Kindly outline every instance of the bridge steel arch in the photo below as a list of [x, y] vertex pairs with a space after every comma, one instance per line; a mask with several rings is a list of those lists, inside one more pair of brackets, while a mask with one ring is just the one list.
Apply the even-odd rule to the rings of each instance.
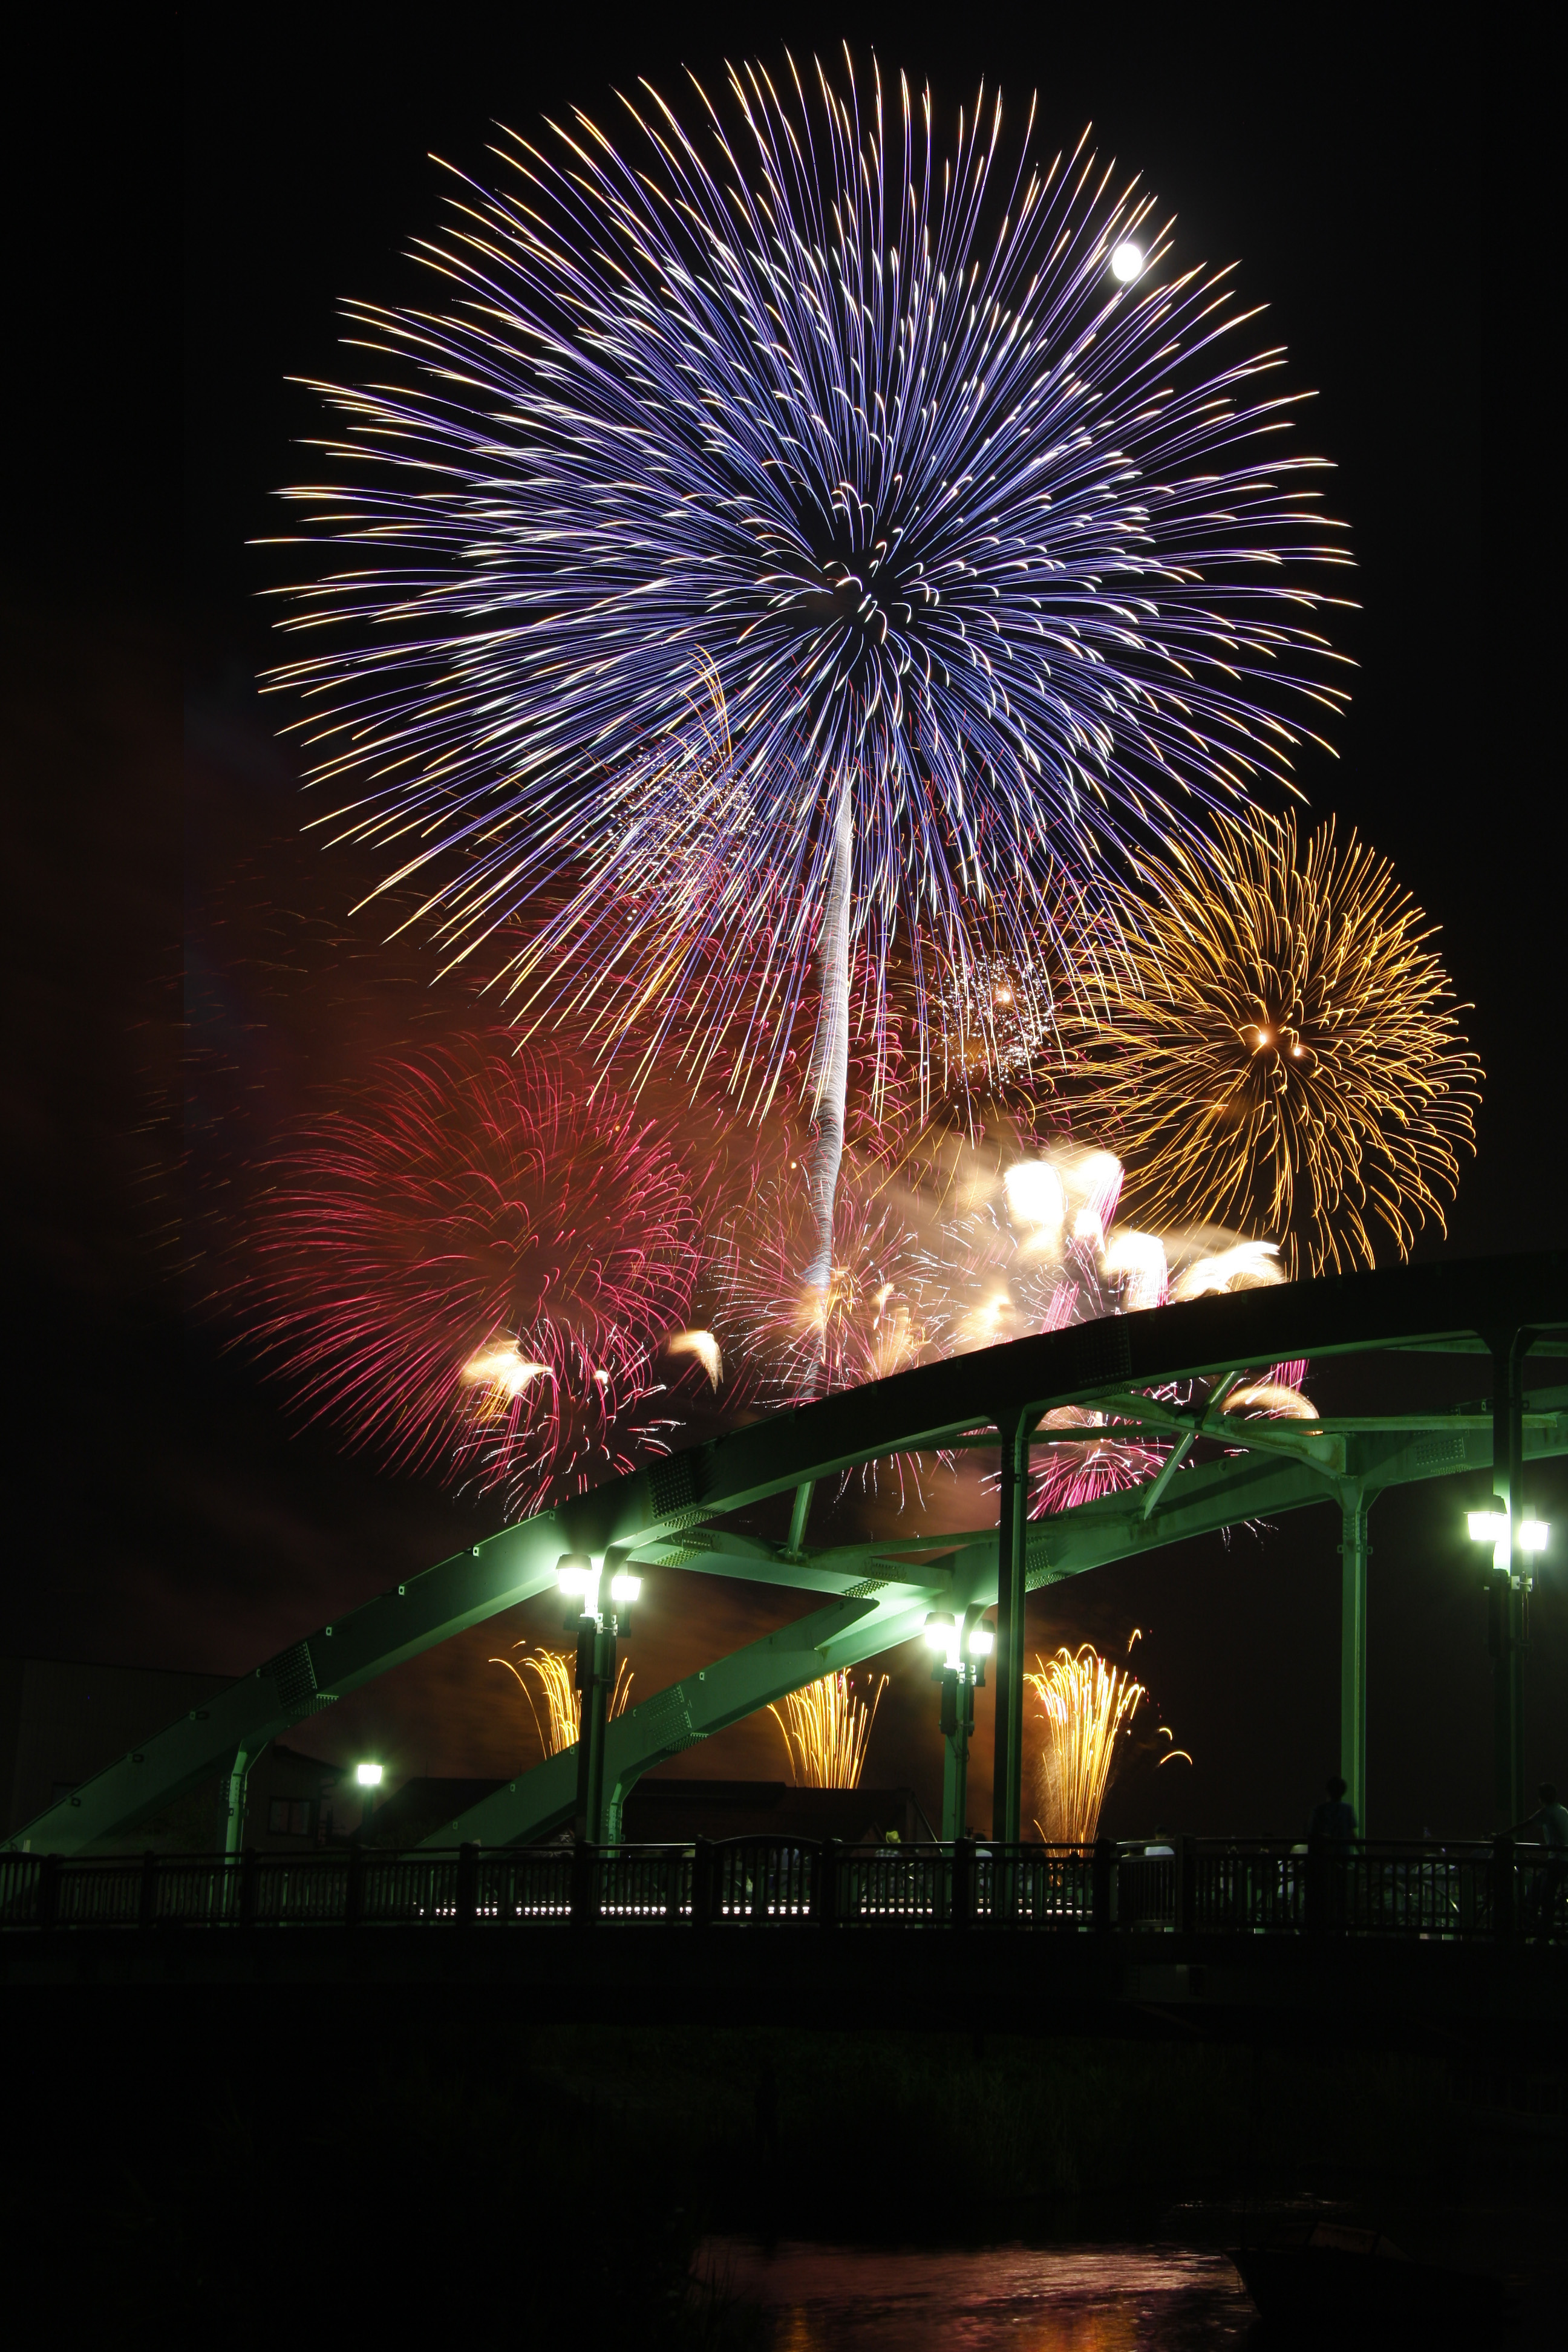
[[[302, 1638], [16, 1832], [9, 1849], [77, 1853], [133, 1824], [214, 1775], [229, 1774], [232, 1820], [247, 1767], [268, 1739], [426, 1649], [552, 1587], [562, 1552], [619, 1553], [637, 1561], [795, 1587], [821, 1596], [810, 1613], [640, 1703], [609, 1727], [605, 1782], [622, 1794], [642, 1772], [791, 1690], [913, 1637], [931, 1608], [998, 1603], [996, 1836], [1015, 1841], [1019, 1832], [1024, 1607], [1026, 1591], [1208, 1529], [1327, 1501], [1339, 1505], [1344, 1536], [1342, 1737], [1347, 1779], [1364, 1801], [1366, 1510], [1390, 1486], [1489, 1466], [1512, 1531], [1494, 1580], [1498, 1812], [1510, 1821], [1522, 1813], [1521, 1560], [1516, 1544], [1527, 1462], [1568, 1452], [1568, 1388], [1525, 1395], [1527, 1358], [1568, 1355], [1568, 1252], [1389, 1269], [1205, 1298], [1070, 1328], [915, 1369], [776, 1415], [658, 1462], [503, 1530]], [[901, 1454], [976, 1445], [1002, 1449], [1003, 1487], [999, 1527], [967, 1534], [918, 1533], [814, 1552], [766, 1543], [713, 1524], [770, 1497]], [[1387, 1350], [1489, 1355], [1492, 1392], [1476, 1408], [1286, 1423], [1226, 1420], [1221, 1459], [1187, 1464], [1204, 1418], [1151, 1397], [1149, 1390], [1289, 1361]], [[1062, 1403], [1089, 1404], [1174, 1445], [1151, 1483], [1032, 1524], [1026, 1517], [1027, 1451], [1043, 1413]], [[518, 1843], [545, 1834], [572, 1816], [577, 1770], [572, 1750], [506, 1784], [427, 1842]]]

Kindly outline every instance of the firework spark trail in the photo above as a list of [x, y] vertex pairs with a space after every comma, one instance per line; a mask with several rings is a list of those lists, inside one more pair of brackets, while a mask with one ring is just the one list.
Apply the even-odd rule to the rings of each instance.
[[[781, 82], [744, 67], [689, 131], [656, 94], [627, 110], [626, 154], [582, 114], [551, 151], [509, 135], [507, 191], [463, 184], [446, 236], [420, 247], [447, 308], [349, 310], [379, 377], [363, 389], [318, 385], [343, 427], [324, 447], [337, 478], [288, 493], [324, 560], [289, 623], [322, 647], [274, 675], [303, 698], [315, 782], [337, 798], [336, 828], [384, 855], [390, 886], [416, 880], [444, 955], [460, 960], [521, 917], [525, 932], [497, 950], [522, 1020], [584, 1023], [613, 1045], [633, 1009], [700, 1065], [713, 1034], [743, 1023], [731, 1080], [752, 1107], [773, 1100], [817, 943], [827, 960], [821, 1018], [836, 1022], [843, 962], [832, 920], [848, 824], [848, 931], [865, 941], [878, 1026], [895, 956], [937, 1026], [952, 975], [973, 1002], [986, 955], [1028, 963], [1071, 912], [1115, 911], [1104, 862], [1152, 835], [1171, 837], [1286, 772], [1300, 736], [1343, 698], [1327, 680], [1321, 568], [1346, 561], [1305, 477], [1321, 461], [1284, 453], [1279, 350], [1248, 350], [1226, 272], [1181, 265], [1151, 197], [1079, 145], [1048, 163], [1003, 154], [999, 100], [940, 139], [930, 101], [791, 66]], [[819, 1217], [831, 1189], [833, 1055], [815, 1175]], [[1130, 285], [1110, 269], [1110, 251], [1136, 240], [1143, 265]]]
[[841, 793], [835, 829], [835, 849], [823, 923], [820, 953], [822, 1012], [816, 1042], [812, 1090], [812, 1111], [816, 1129], [809, 1165], [808, 1188], [816, 1232], [816, 1245], [803, 1278], [808, 1286], [824, 1292], [829, 1286], [833, 1269], [835, 1208], [843, 1152], [848, 1064], [850, 910], [852, 844], [850, 799], [847, 791]]
[[1148, 1693], [1125, 1669], [1113, 1666], [1086, 1643], [1074, 1653], [1062, 1645], [1047, 1664], [1037, 1655], [1036, 1669], [1024, 1677], [1037, 1698], [1046, 1732], [1037, 1766], [1037, 1788], [1041, 1811], [1037, 1823], [1046, 1843], [1083, 1845], [1095, 1840], [1103, 1801], [1119, 1759], [1116, 1741]]
[[801, 1226], [815, 1231], [815, 1203], [787, 1179], [764, 1190], [748, 1221], [729, 1309], [750, 1353], [753, 1391], [762, 1402], [777, 1406], [877, 1380], [922, 1360], [926, 1335], [920, 1310], [921, 1276], [915, 1234], [898, 1202], [851, 1158], [839, 1207], [832, 1257], [826, 1282], [807, 1287], [799, 1277]]
[[1442, 1198], [1457, 1191], [1459, 1149], [1471, 1149], [1480, 1066], [1465, 1048], [1450, 984], [1428, 941], [1434, 929], [1395, 882], [1390, 866], [1353, 835], [1339, 843], [1331, 819], [1301, 841], [1292, 815], [1273, 835], [1223, 822], [1213, 866], [1181, 850], [1140, 862], [1145, 901], [1129, 933], [1127, 980], [1120, 1005], [1088, 1044], [1091, 1074], [1083, 1086], [1083, 1115], [1114, 1138], [1131, 1164], [1133, 1203], [1150, 1221], [1243, 1220], [1275, 1238], [1289, 1276], [1374, 1264], [1373, 1224], [1406, 1256], [1416, 1229], [1430, 1219], [1443, 1229]]
[[788, 1750], [793, 1785], [819, 1788], [855, 1788], [859, 1785], [876, 1714], [889, 1678], [885, 1673], [874, 1685], [868, 1700], [856, 1692], [848, 1673], [826, 1676], [800, 1690], [785, 1695], [781, 1706], [771, 1702], [768, 1710], [778, 1723]]
[[638, 1451], [665, 1450], [677, 1416], [650, 1411], [664, 1387], [655, 1361], [666, 1335], [686, 1329], [701, 1262], [689, 1173], [652, 1118], [588, 1084], [563, 1060], [491, 1035], [377, 1066], [349, 1107], [323, 1118], [279, 1162], [246, 1301], [262, 1354], [297, 1383], [302, 1403], [408, 1469], [436, 1467], [481, 1491], [500, 1490], [517, 1517], [632, 1463]]
[[[1064, 1432], [1063, 1438], [1036, 1448], [1031, 1454], [1030, 1518], [1043, 1518], [1143, 1483], [1155, 1475], [1165, 1459], [1166, 1448], [1122, 1434], [1104, 1414], [1082, 1406], [1056, 1407], [1045, 1416], [1041, 1429]], [[1079, 1437], [1066, 1434], [1074, 1432], [1087, 1433]]]
[[[521, 1669], [508, 1658], [492, 1657], [487, 1662], [502, 1666], [511, 1675], [524, 1696], [546, 1760], [579, 1743], [582, 1696], [575, 1686], [575, 1653], [541, 1649], [522, 1660]], [[626, 1657], [620, 1658], [607, 1708], [608, 1720], [620, 1717], [629, 1704], [629, 1688], [635, 1674]], [[542, 1721], [535, 1699], [535, 1692], [545, 1711]], [[525, 1649], [526, 1639], [512, 1646]]]

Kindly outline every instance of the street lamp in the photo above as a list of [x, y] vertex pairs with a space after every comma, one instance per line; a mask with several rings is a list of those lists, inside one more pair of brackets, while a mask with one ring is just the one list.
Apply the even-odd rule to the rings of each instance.
[[925, 1620], [924, 1638], [936, 1655], [931, 1678], [942, 1685], [940, 1726], [945, 1743], [942, 1828], [943, 1842], [951, 1842], [965, 1834], [966, 1822], [968, 1751], [974, 1721], [973, 1693], [985, 1680], [985, 1663], [994, 1647], [994, 1629], [982, 1619], [981, 1607], [972, 1604], [961, 1620], [952, 1612], [931, 1612]]
[[368, 1832], [375, 1803], [375, 1792], [383, 1783], [384, 1769], [380, 1762], [360, 1761], [355, 1768], [355, 1781], [363, 1793], [361, 1829], [362, 1837]]
[[[1493, 1547], [1493, 1568], [1500, 1574], [1512, 1575], [1510, 1514], [1505, 1510], [1479, 1510], [1468, 1513], [1468, 1528], [1470, 1538], [1479, 1543], [1490, 1543]], [[1522, 1554], [1538, 1554], [1545, 1551], [1550, 1537], [1550, 1524], [1532, 1518], [1523, 1518], [1518, 1529], [1518, 1548]]]
[[[617, 1641], [631, 1634], [631, 1609], [640, 1595], [643, 1580], [621, 1564], [624, 1556], [614, 1549], [598, 1559], [586, 1553], [563, 1554], [556, 1566], [559, 1590], [581, 1601], [580, 1612], [564, 1620], [566, 1631], [576, 1633], [575, 1685], [581, 1696], [574, 1831], [577, 1837], [594, 1844], [601, 1841], [604, 1825], [605, 1749], [609, 1700], [616, 1680]], [[600, 1606], [607, 1570], [609, 1608]]]

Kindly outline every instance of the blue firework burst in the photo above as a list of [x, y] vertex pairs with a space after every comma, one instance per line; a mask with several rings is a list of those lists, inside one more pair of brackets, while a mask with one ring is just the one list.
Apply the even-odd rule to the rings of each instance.
[[1291, 452], [1279, 351], [1253, 349], [1225, 274], [1183, 265], [1150, 196], [1088, 152], [1036, 159], [1033, 113], [1016, 152], [1004, 146], [999, 100], [940, 140], [929, 99], [795, 68], [735, 69], [717, 101], [694, 85], [689, 124], [649, 90], [614, 142], [583, 115], [540, 145], [508, 136], [503, 186], [462, 185], [444, 235], [419, 248], [441, 291], [431, 310], [352, 309], [353, 337], [377, 355], [374, 383], [321, 387], [342, 421], [327, 484], [293, 489], [310, 541], [334, 546], [289, 615], [317, 648], [274, 675], [303, 697], [316, 781], [332, 787], [340, 828], [384, 851], [389, 882], [422, 877], [434, 930], [453, 957], [489, 942], [521, 1008], [706, 1055], [725, 1033], [731, 1083], [764, 1096], [777, 1078], [814, 953], [822, 965], [812, 1100], [832, 1139], [851, 959], [883, 990], [895, 969], [935, 1023], [986, 1028], [997, 940], [1026, 960], [1053, 931], [1074, 965], [1098, 923], [1097, 881], [1127, 844], [1181, 831], [1286, 774], [1301, 735], [1339, 701], [1319, 621], [1342, 545], [1316, 509], [1310, 457]]

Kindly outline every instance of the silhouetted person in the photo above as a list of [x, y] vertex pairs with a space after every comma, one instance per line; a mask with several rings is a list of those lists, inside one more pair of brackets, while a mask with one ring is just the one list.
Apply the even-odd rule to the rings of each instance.
[[1309, 1841], [1321, 1841], [1330, 1847], [1342, 1852], [1354, 1843], [1358, 1834], [1358, 1822], [1353, 1808], [1346, 1801], [1347, 1782], [1337, 1775], [1330, 1778], [1326, 1784], [1327, 1796], [1315, 1806], [1309, 1825]]
[[1534, 1828], [1545, 1865], [1535, 1872], [1531, 1896], [1531, 1907], [1537, 1931], [1544, 1936], [1551, 1931], [1560, 1894], [1568, 1879], [1568, 1807], [1560, 1802], [1556, 1785], [1549, 1781], [1539, 1784], [1537, 1811], [1515, 1825], [1510, 1835]]
[[1326, 1781], [1326, 1797], [1314, 1807], [1309, 1825], [1309, 1851], [1322, 1858], [1317, 1864], [1322, 1897], [1326, 1900], [1326, 1916], [1336, 1927], [1344, 1926], [1347, 1915], [1349, 1866], [1359, 1827], [1353, 1808], [1346, 1801], [1347, 1782], [1337, 1774]]

